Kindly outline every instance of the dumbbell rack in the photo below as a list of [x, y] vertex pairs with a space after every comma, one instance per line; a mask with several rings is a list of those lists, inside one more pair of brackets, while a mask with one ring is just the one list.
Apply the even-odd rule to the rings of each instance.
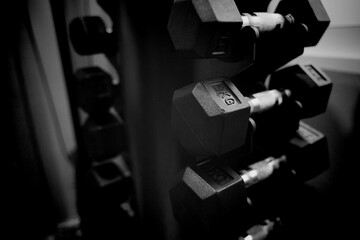
[[[54, 9], [66, 9], [66, 3], [53, 1], [52, 5], [59, 44], [69, 96], [77, 143], [76, 178], [77, 200], [77, 206], [81, 221], [82, 239], [112, 239], [116, 238], [137, 239], [138, 214], [134, 197], [133, 183], [129, 163], [130, 155], [128, 151], [127, 137], [124, 128], [124, 117], [121, 87], [119, 83], [114, 80], [115, 76], [108, 73], [98, 66], [90, 65], [76, 69], [72, 64], [71, 49], [75, 49], [74, 55], [90, 56], [96, 54], [105, 54], [109, 61], [117, 67], [115, 59], [117, 53], [113, 35], [108, 38], [101, 17], [95, 16], [80, 16], [72, 20], [68, 27], [66, 23], [65, 14]], [[104, 31], [100, 38], [96, 38], [96, 34], [99, 30]]]
[[[179, 57], [174, 49], [166, 27], [173, 1], [144, 1], [139, 8], [139, 3], [134, 1], [115, 1], [109, 2], [97, 1], [109, 15], [113, 23], [113, 31], [116, 37], [116, 51], [107, 56], [118, 72], [121, 83], [121, 90], [126, 127], [128, 149], [131, 161], [132, 176], [134, 180], [134, 188], [137, 207], [135, 211], [140, 220], [131, 229], [133, 236], [124, 225], [110, 226], [120, 235], [125, 234], [131, 239], [136, 239], [139, 234], [148, 238], [165, 239], [178, 239], [181, 234], [178, 226], [173, 216], [169, 199], [169, 190], [179, 179], [181, 170], [188, 165], [187, 158], [191, 163], [192, 159], [178, 144], [173, 134], [170, 120], [172, 95], [175, 90], [190, 83], [220, 76], [232, 77], [249, 64], [242, 62], [225, 62], [215, 59], [190, 60]], [[58, 20], [57, 24], [58, 37], [62, 55], [72, 109], [72, 113], [78, 144], [79, 162], [88, 163], [85, 152], [81, 129], [81, 120], [74, 90], [73, 75], [71, 60], [69, 53], [70, 48], [64, 26], [64, 16], [59, 15], [53, 17]], [[78, 181], [81, 181], [83, 172], [81, 167], [78, 172]], [[263, 78], [268, 72], [260, 72], [258, 78]], [[54, 3], [60, 9], [64, 8], [61, 3]], [[79, 199], [80, 206], [87, 199]], [[256, 67], [257, 72], [264, 65]], [[249, 8], [254, 7], [249, 4]]]

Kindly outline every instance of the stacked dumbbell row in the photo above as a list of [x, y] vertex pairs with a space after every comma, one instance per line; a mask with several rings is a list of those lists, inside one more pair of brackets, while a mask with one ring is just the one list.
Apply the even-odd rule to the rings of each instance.
[[255, 137], [264, 145], [271, 144], [271, 139], [276, 140], [286, 139], [288, 135], [297, 130], [300, 118], [312, 117], [323, 113], [326, 109], [332, 86], [331, 80], [320, 70], [311, 65], [295, 65], [281, 70], [272, 74], [268, 90], [252, 94], [246, 97], [241, 94], [241, 92], [230, 79], [219, 78], [207, 80], [184, 87], [175, 91], [173, 98], [173, 125], [176, 133], [183, 146], [193, 155], [202, 156], [221, 155], [246, 145], [249, 121], [252, 117], [251, 121], [256, 127]]
[[[115, 78], [98, 66], [89, 66], [78, 69], [73, 76], [77, 84], [77, 91], [78, 105], [85, 118], [82, 124], [85, 162], [82, 166], [80, 181], [79, 209], [82, 221], [82, 230], [86, 239], [110, 239], [122, 237], [127, 239], [135, 237], [131, 235], [135, 226], [136, 216], [133, 183], [130, 168], [130, 161], [128, 152], [126, 131], [124, 123], [124, 115], [121, 96], [121, 88], [119, 82]], [[101, 16], [84, 16], [73, 19], [69, 25], [70, 40], [76, 53], [83, 56], [102, 54], [109, 56], [116, 54], [116, 37], [112, 30], [107, 28]]]
[[[181, 181], [178, 185], [171, 190], [171, 199], [175, 218], [186, 231], [199, 236], [217, 237], [226, 235], [229, 237], [239, 235], [243, 229], [250, 226], [255, 220], [256, 211], [253, 207], [259, 208], [259, 205], [250, 204], [248, 190], [255, 187], [265, 181], [280, 175], [290, 177], [290, 179], [280, 179], [287, 184], [292, 181], [300, 182], [307, 181], [317, 176], [326, 170], [329, 164], [327, 144], [327, 139], [323, 134], [301, 121], [299, 128], [293, 136], [288, 142], [282, 155], [274, 156], [269, 156], [262, 160], [257, 161], [240, 170], [236, 171], [225, 163], [224, 159], [216, 158], [208, 158], [193, 165], [186, 168]], [[276, 215], [278, 212], [273, 203], [270, 207]], [[274, 188], [279, 188], [279, 186], [272, 186], [271, 192], [275, 193]], [[237, 161], [248, 161], [248, 159], [244, 158]]]
[[[287, 45], [301, 44], [303, 46], [312, 46], [316, 45], [327, 28], [330, 22], [329, 18], [320, 0], [315, 1], [311, 0], [303, 0], [294, 2], [290, 1], [282, 1], [275, 7], [269, 7], [268, 12], [264, 8], [264, 12], [247, 12], [247, 7], [233, 0], [204, 1], [198, 0], [180, 1], [176, 0], [173, 5], [168, 25], [170, 35], [175, 47], [179, 52], [189, 56], [199, 58], [242, 59], [244, 54], [249, 54], [248, 48], [261, 38], [265, 38], [268, 43], [271, 35], [276, 36], [282, 35], [289, 39]], [[294, 34], [302, 39], [291, 38]], [[263, 54], [260, 50], [259, 54]]]
[[[115, 101], [116, 89], [117, 86], [113, 84], [111, 76], [99, 67], [89, 67], [79, 69], [75, 74], [75, 79], [78, 84], [78, 92], [79, 106], [88, 114], [83, 124], [83, 140], [88, 160], [92, 166], [89, 172], [90, 181], [98, 187], [98, 191], [103, 192], [102, 196], [111, 195], [111, 191], [114, 196], [122, 192], [124, 196], [122, 201], [126, 200], [126, 196], [130, 196], [131, 181], [130, 172], [127, 167], [127, 163], [123, 155], [126, 150], [126, 133], [123, 121], [120, 115], [114, 110], [113, 105]], [[114, 186], [121, 186], [125, 186], [118, 189], [124, 189], [124, 191], [117, 191]], [[113, 197], [107, 197], [112, 201], [116, 198]]]
[[[296, 65], [274, 72], [276, 68], [302, 54], [304, 47], [316, 45], [327, 28], [330, 21], [320, 1], [301, 0], [296, 3], [289, 1], [278, 1], [278, 6], [268, 6], [269, 12], [247, 12], [247, 5], [230, 0], [206, 1], [174, 1], [168, 25], [168, 29], [175, 48], [181, 54], [197, 58], [217, 58], [223, 60], [241, 60], [252, 54], [254, 68], [249, 71], [248, 77], [254, 76], [254, 82], [237, 76], [233, 78], [214, 78], [192, 84], [175, 91], [173, 98], [172, 123], [175, 133], [184, 149], [193, 156], [196, 163], [186, 168], [181, 181], [170, 192], [174, 216], [182, 228], [186, 239], [264, 239], [278, 220], [284, 218], [288, 223], [290, 208], [283, 206], [277, 202], [284, 203], [284, 199], [300, 208], [302, 204], [292, 197], [296, 189], [301, 189], [302, 183], [319, 175], [328, 168], [329, 162], [326, 136], [299, 120], [316, 116], [325, 113], [332, 86], [330, 79], [319, 69], [310, 64], [304, 65]], [[270, 82], [257, 78], [271, 73]], [[263, 86], [259, 92], [248, 91]], [[245, 81], [250, 86], [243, 89]], [[260, 224], [265, 219], [274, 219]], [[266, 194], [271, 195], [270, 200]]]

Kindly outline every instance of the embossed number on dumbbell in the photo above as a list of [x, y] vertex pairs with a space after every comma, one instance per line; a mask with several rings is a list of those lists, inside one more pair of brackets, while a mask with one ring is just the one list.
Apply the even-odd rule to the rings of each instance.
[[236, 99], [229, 89], [222, 83], [216, 83], [212, 85], [212, 87], [215, 91], [217, 95], [217, 97], [218, 95], [227, 106], [236, 104]]

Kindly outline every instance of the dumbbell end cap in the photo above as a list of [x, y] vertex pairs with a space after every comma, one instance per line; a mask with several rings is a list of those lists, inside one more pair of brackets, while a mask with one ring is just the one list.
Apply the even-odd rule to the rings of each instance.
[[246, 134], [250, 112], [250, 107], [247, 101], [232, 83], [225, 79], [219, 78], [192, 84], [179, 90], [175, 91], [173, 99], [173, 112], [172, 121], [175, 132], [183, 146], [191, 153], [201, 156], [220, 155], [245, 145]]

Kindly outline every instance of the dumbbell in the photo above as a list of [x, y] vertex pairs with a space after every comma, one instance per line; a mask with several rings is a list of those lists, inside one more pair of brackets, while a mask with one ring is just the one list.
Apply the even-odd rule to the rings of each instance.
[[313, 46], [317, 45], [319, 41], [328, 27], [330, 23], [330, 19], [321, 1], [322, 0], [304, 0], [292, 1], [285, 0], [281, 1], [277, 1], [280, 3], [272, 10], [283, 15], [292, 15], [296, 23], [301, 24], [305, 27], [307, 32], [305, 46]]
[[[216, 235], [223, 232], [230, 234], [237, 234], [236, 230], [241, 228], [241, 224], [246, 225], [247, 215], [249, 212], [249, 204], [246, 192], [254, 186], [273, 176], [274, 171], [284, 171], [289, 174], [284, 176], [292, 176], [291, 182], [295, 179], [304, 180], [308, 180], [306, 177], [314, 176], [313, 165], [318, 170], [320, 165], [324, 170], [324, 161], [317, 158], [322, 154], [327, 155], [327, 146], [323, 136], [317, 131], [316, 136], [312, 133], [304, 133], [310, 129], [315, 130], [303, 123], [299, 129], [302, 134], [301, 140], [291, 140], [288, 145], [294, 145], [293, 148], [287, 148], [286, 153], [278, 157], [269, 157], [263, 160], [256, 162], [237, 172], [229, 167], [214, 159], [208, 159], [186, 168], [180, 183], [170, 190], [170, 197], [174, 216], [180, 225], [187, 231], [194, 231], [200, 234], [207, 233], [210, 235]], [[290, 180], [286, 178], [285, 183]], [[240, 219], [245, 221], [239, 222]]]
[[243, 226], [245, 230], [252, 214], [246, 214], [249, 210], [245, 188], [250, 186], [261, 180], [270, 174], [271, 170], [271, 164], [277, 166], [280, 159], [268, 159], [268, 164], [259, 165], [252, 169], [247, 171], [240, 175], [227, 166], [221, 164], [215, 160], [207, 160], [185, 169], [182, 179], [175, 187], [170, 190], [170, 197], [173, 213], [176, 220], [185, 232], [189, 232], [195, 236], [201, 236], [205, 239], [215, 239], [220, 236], [226, 239], [233, 239], [230, 237], [239, 236]]
[[108, 54], [116, 51], [116, 45], [115, 36], [108, 27], [106, 28], [105, 24], [101, 17], [97, 16], [87, 16], [83, 17], [79, 17], [72, 20], [69, 25], [69, 33], [70, 39], [75, 50], [78, 54], [83, 55], [88, 55], [102, 53]]
[[[296, 14], [296, 18], [291, 14], [268, 13], [266, 12], [244, 13], [240, 12], [234, 0], [191, 0], [187, 1], [179, 0], [175, 0], [171, 12], [168, 24], [168, 30], [173, 43], [176, 50], [186, 55], [197, 58], [232, 58], [233, 48], [241, 48], [243, 52], [252, 45], [257, 38], [265, 33], [272, 32], [282, 29], [303, 19]], [[319, 39], [325, 30], [316, 28], [313, 30], [311, 24], [317, 24], [318, 17], [307, 22], [308, 25], [302, 24], [297, 24], [296, 29], [300, 26], [299, 31], [305, 30], [306, 36], [311, 35], [310, 38]], [[302, 7], [302, 15], [311, 17], [318, 15], [317, 11], [326, 12], [321, 3], [311, 8]], [[312, 31], [307, 31], [310, 27]]]
[[106, 72], [101, 68], [96, 66], [91, 67], [87, 67], [78, 69], [75, 74], [75, 79], [77, 83], [77, 94], [79, 106], [89, 114], [92, 115], [98, 115], [108, 111], [110, 107], [114, 104], [115, 98], [115, 86], [112, 79], [111, 75]]
[[173, 5], [168, 23], [168, 30], [176, 50], [187, 55], [198, 58], [219, 58], [226, 57], [230, 54], [235, 38], [237, 44], [248, 43], [252, 44], [255, 38], [261, 33], [273, 31], [273, 30], [283, 28], [287, 23], [291, 23], [291, 19], [287, 19], [279, 14], [269, 13], [261, 13], [241, 14], [233, 0], [213, 1], [187, 1], [175, 0]]
[[232, 239], [239, 236], [245, 230], [246, 230], [257, 217], [250, 200], [247, 196], [246, 191], [251, 187], [267, 179], [280, 165], [285, 158], [277, 158], [269, 157], [269, 158], [251, 165], [245, 170], [238, 173], [226, 165], [220, 163], [214, 159], [210, 159], [203, 161], [185, 169], [182, 179], [177, 185], [170, 190], [170, 198], [173, 214], [178, 223], [184, 231], [192, 234], [195, 240], [199, 235], [204, 239], [218, 239], [218, 237], [223, 237], [223, 239]]
[[106, 112], [99, 116], [89, 116], [82, 127], [83, 133], [84, 144], [88, 157], [94, 161], [102, 161], [112, 157], [116, 156], [121, 153], [126, 149], [126, 134], [124, 126], [120, 118], [116, 117], [115, 115], [110, 112]]
[[[327, 77], [322, 84], [317, 84], [317, 80], [312, 75], [304, 76], [309, 73], [306, 71], [302, 76], [295, 75], [287, 80], [295, 84], [286, 84], [287, 88], [284, 90], [280, 90], [273, 89], [257, 93], [245, 98], [230, 80], [222, 78], [208, 80], [192, 84], [175, 91], [173, 97], [172, 123], [174, 131], [181, 143], [189, 153], [200, 156], [220, 155], [240, 147], [244, 145], [246, 141], [246, 134], [248, 126], [249, 117], [261, 112], [265, 112], [271, 108], [275, 109], [281, 107], [295, 115], [308, 116], [312, 114], [320, 114], [326, 107], [331, 88], [331, 81]], [[295, 119], [295, 123], [289, 123], [285, 132], [295, 131], [298, 127], [298, 119]], [[300, 96], [298, 102], [302, 104], [302, 109], [290, 99], [291, 95]], [[308, 82], [314, 81], [313, 85], [306, 84], [300, 88], [296, 86], [301, 85], [303, 81]], [[271, 126], [264, 124], [269, 128], [277, 130], [276, 126]], [[287, 114], [283, 109], [280, 118]], [[294, 112], [298, 107], [300, 113]], [[285, 124], [287, 119], [280, 121]], [[276, 77], [272, 81], [277, 82]], [[269, 121], [264, 118], [263, 122]]]

